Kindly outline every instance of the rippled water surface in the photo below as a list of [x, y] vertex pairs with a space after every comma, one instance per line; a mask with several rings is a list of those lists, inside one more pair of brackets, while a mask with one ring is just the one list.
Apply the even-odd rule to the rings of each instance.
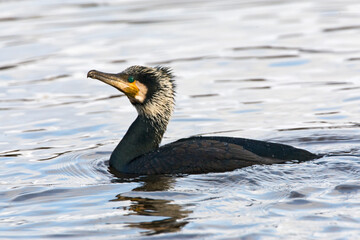
[[[97, 1], [80, 0], [70, 1], [0, 1], [0, 149], [0, 239], [70, 238], [103, 239], [155, 238], [160, 239], [355, 239], [360, 235], [360, 4], [357, 0], [333, 1], [244, 0], [240, 1]], [[181, 176], [145, 176], [133, 179], [119, 179], [107, 170], [107, 161], [111, 152], [136, 116], [136, 112], [123, 95], [111, 87], [86, 77], [87, 70], [94, 69], [110, 72], [118, 72], [134, 64], [171, 66], [177, 76], [177, 105], [162, 144], [193, 135], [221, 135], [251, 138], [290, 144], [327, 156], [306, 163], [248, 167], [231, 172]]]

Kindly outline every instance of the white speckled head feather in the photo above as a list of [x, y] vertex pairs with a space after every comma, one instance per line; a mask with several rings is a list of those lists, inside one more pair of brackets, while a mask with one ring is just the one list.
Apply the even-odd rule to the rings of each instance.
[[160, 123], [167, 125], [173, 110], [175, 102], [175, 91], [174, 76], [170, 68], [164, 67], [159, 66], [154, 68], [149, 67], [137, 66], [132, 66], [123, 71], [123, 73], [133, 76], [138, 81], [143, 84], [147, 87], [146, 92], [146, 97], [143, 102], [139, 103], [133, 103], [139, 114], [148, 118], [155, 119]]

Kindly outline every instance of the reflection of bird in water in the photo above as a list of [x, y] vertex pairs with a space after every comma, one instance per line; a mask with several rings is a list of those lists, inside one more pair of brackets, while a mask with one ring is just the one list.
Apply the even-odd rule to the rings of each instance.
[[184, 139], [159, 147], [162, 138], [172, 113], [174, 105], [174, 77], [169, 68], [163, 67], [157, 67], [153, 68], [140, 66], [132, 66], [120, 73], [116, 74], [105, 73], [94, 70], [89, 71], [87, 76], [104, 82], [116, 88], [125, 94], [138, 112], [138, 116], [113, 152], [110, 159], [110, 166], [121, 173], [146, 174], [183, 173], [183, 174], [194, 173], [221, 172], [228, 171], [256, 164], [266, 164], [283, 163], [290, 160], [304, 161], [314, 159], [318, 156], [307, 151], [286, 145], [242, 138], [220, 137], [193, 137]]

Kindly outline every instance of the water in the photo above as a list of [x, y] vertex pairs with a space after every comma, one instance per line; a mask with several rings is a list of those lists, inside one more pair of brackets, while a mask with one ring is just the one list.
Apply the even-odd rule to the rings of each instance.
[[[73, 239], [140, 239], [338, 239], [356, 239], [360, 234], [360, 45], [360, 3], [354, 0], [344, 1], [92, 1], [85, 0], [55, 1], [0, 1], [0, 144], [0, 239], [68, 238]], [[125, 97], [111, 87], [86, 77], [87, 70], [94, 69], [110, 72], [118, 72], [134, 64], [153, 66], [159, 64], [172, 67], [177, 77], [177, 106], [162, 143], [197, 134], [235, 136], [286, 143], [328, 156], [311, 162], [266, 166], [255, 166], [224, 173], [214, 173], [176, 177], [169, 176], [141, 177], [134, 179], [119, 179], [107, 170], [107, 163], [110, 153], [136, 116], [136, 112]]]

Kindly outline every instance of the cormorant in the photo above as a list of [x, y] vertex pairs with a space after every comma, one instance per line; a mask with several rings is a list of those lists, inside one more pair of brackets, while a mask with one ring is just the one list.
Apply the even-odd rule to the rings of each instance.
[[153, 174], [186, 174], [230, 171], [235, 169], [257, 164], [269, 164], [282, 163], [292, 160], [305, 161], [315, 159], [319, 156], [304, 150], [287, 145], [262, 141], [241, 138], [223, 137], [190, 137], [159, 147], [160, 143], [169, 121], [174, 107], [175, 86], [174, 79], [171, 69], [166, 67], [156, 67], [132, 66], [117, 74], [106, 73], [93, 70], [88, 72], [87, 77], [97, 79], [110, 85], [124, 93], [138, 112], [137, 118], [131, 125], [123, 138], [112, 153], [110, 159], [110, 166], [121, 173], [142, 175]]

